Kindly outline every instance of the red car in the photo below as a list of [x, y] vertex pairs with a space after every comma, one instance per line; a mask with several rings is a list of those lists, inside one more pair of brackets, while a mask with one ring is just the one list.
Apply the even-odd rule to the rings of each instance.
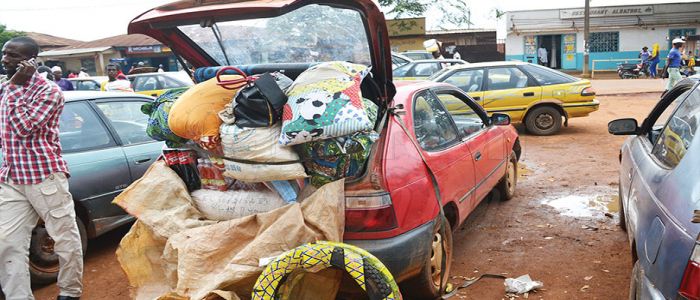
[[[494, 114], [489, 118], [483, 109], [464, 93], [452, 85], [432, 82], [392, 82], [392, 64], [386, 24], [383, 14], [371, 0], [258, 0], [200, 1], [189, 0], [172, 3], [150, 10], [133, 20], [129, 26], [129, 33], [146, 34], [166, 44], [180, 57], [196, 67], [235, 65], [250, 74], [279, 70], [293, 79], [313, 63], [325, 61], [348, 61], [372, 66], [372, 74], [362, 82], [363, 96], [380, 105], [376, 129], [382, 137], [375, 143], [363, 177], [346, 183], [346, 221], [345, 242], [357, 245], [368, 250], [384, 262], [401, 285], [405, 297], [422, 299], [433, 298], [443, 292], [447, 281], [452, 250], [451, 230], [458, 227], [481, 200], [496, 187], [504, 199], [510, 199], [515, 191], [517, 163], [520, 155], [518, 136], [507, 115]], [[445, 109], [446, 104], [460, 103], [459, 114], [452, 114]]]

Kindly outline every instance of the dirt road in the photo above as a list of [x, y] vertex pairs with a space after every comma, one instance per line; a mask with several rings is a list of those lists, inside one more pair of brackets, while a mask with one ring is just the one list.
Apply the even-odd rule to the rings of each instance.
[[[623, 299], [627, 296], [631, 259], [625, 234], [616, 227], [617, 217], [610, 219], [603, 214], [608, 211], [616, 215], [618, 149], [624, 138], [607, 134], [607, 122], [615, 118], [634, 117], [641, 121], [656, 102], [659, 93], [622, 96], [600, 96], [601, 110], [586, 118], [572, 119], [559, 135], [547, 137], [529, 136], [520, 129], [523, 154], [521, 161], [521, 174], [515, 198], [507, 202], [485, 201], [475, 212], [467, 223], [454, 235], [455, 245], [451, 282], [460, 284], [464, 277], [473, 277], [485, 273], [506, 273], [510, 278], [529, 273], [533, 279], [543, 281], [545, 290], [529, 295], [533, 299]], [[128, 283], [114, 255], [120, 239], [128, 227], [91, 241], [86, 258], [83, 299], [129, 299]], [[462, 291], [452, 299], [501, 299], [505, 297], [503, 280], [485, 279]], [[58, 291], [55, 285], [35, 288], [36, 299], [44, 300], [54, 299]], [[559, 207], [568, 207], [573, 209], [556, 209], [544, 202]]]

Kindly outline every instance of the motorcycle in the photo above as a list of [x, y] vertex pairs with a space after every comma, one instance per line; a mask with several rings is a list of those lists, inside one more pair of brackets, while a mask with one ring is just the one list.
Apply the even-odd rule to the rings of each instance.
[[649, 76], [649, 72], [647, 63], [622, 63], [618, 65], [617, 71], [619, 78], [624, 79], [638, 78], [643, 75], [647, 77]]

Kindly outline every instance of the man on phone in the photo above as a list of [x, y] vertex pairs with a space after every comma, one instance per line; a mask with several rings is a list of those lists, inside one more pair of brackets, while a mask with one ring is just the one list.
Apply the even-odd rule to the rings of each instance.
[[0, 84], [0, 143], [3, 159], [0, 165], [0, 259], [3, 265], [0, 269], [0, 284], [6, 299], [34, 299], [31, 288], [28, 260], [31, 232], [41, 218], [48, 232], [55, 242], [54, 252], [59, 256], [60, 269], [58, 277], [59, 294], [58, 299], [79, 299], [82, 293], [83, 254], [72, 197], [68, 188], [68, 169], [61, 155], [58, 125], [65, 101], [61, 89], [37, 73], [34, 60], [39, 50], [37, 43], [29, 37], [15, 37], [3, 45], [1, 63], [8, 72], [7, 81]]

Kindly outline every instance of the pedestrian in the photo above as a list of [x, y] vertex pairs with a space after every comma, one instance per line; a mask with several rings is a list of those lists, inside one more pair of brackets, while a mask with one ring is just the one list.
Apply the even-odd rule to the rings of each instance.
[[37, 73], [44, 78], [51, 82], [54, 82], [54, 77], [52, 72], [50, 68], [46, 66], [39, 66], [37, 69]]
[[641, 60], [642, 65], [643, 64], [647, 63], [651, 55], [651, 52], [648, 51], [648, 47], [644, 46], [640, 52], [638, 56]]
[[130, 81], [122, 74], [123, 78], [119, 76], [119, 69], [117, 65], [113, 63], [111, 63], [106, 66], [106, 72], [108, 77], [107, 81], [101, 83], [101, 91], [114, 91], [129, 92], [133, 92]]
[[664, 75], [667, 71], [669, 80], [668, 80], [665, 93], [671, 89], [677, 82], [681, 80], [680, 70], [682, 58], [681, 49], [686, 42], [679, 38], [677, 38], [672, 41], [673, 47], [669, 52], [666, 65], [664, 68]]
[[59, 87], [60, 87], [62, 91], [70, 91], [74, 90], [72, 83], [66, 79], [62, 78], [63, 75], [62, 70], [60, 66], [55, 66], [51, 68], [51, 70], [54, 76], [54, 80]]
[[161, 64], [160, 63], [157, 71], [159, 73], [164, 73], [163, 65]]
[[538, 59], [539, 64], [543, 66], [547, 66], [548, 60], [548, 54], [546, 48], [544, 48], [544, 45], [540, 45], [540, 46], [537, 51]]
[[87, 73], [87, 69], [83, 67], [82, 68], [81, 66], [80, 71], [78, 75], [78, 78], [86, 78], [90, 77], [89, 73]]
[[0, 166], [0, 258], [3, 264], [0, 270], [0, 284], [6, 299], [34, 299], [31, 288], [28, 260], [30, 241], [34, 227], [41, 218], [49, 234], [55, 243], [54, 252], [58, 255], [60, 268], [58, 278], [59, 300], [78, 299], [82, 293], [83, 255], [80, 234], [77, 226], [73, 200], [68, 187], [68, 168], [61, 155], [61, 145], [59, 139], [59, 120], [64, 104], [63, 94], [57, 85], [50, 83], [37, 73], [34, 61], [39, 51], [39, 46], [33, 39], [26, 37], [17, 37], [6, 42], [2, 48], [2, 64], [8, 71], [8, 80], [0, 85], [0, 142], [3, 160]]
[[453, 55], [453, 59], [461, 59], [461, 55], [456, 49]]
[[650, 64], [649, 65], [649, 74], [651, 78], [656, 78], [657, 74], [657, 68], [659, 61], [660, 63], [659, 54], [659, 48], [658, 43], [654, 43], [652, 46], [652, 51], [650, 56], [648, 60], [649, 60]]

